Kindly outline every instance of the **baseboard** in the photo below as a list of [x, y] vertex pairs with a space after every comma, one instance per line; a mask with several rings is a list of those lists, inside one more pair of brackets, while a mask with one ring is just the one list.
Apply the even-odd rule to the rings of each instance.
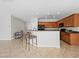
[[12, 40], [10, 39], [0, 39], [1, 40]]

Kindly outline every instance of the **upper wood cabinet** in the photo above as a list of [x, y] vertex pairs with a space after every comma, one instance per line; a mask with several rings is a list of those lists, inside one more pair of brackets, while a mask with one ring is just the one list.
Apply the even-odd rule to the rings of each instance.
[[64, 23], [64, 27], [78, 27], [79, 25], [79, 14], [74, 14], [72, 15], [71, 15], [62, 19], [58, 21], [58, 24], [63, 23]]
[[47, 28], [54, 28], [58, 27], [58, 26], [57, 22], [38, 22], [38, 25], [43, 25]]
[[79, 14], [75, 14], [74, 17], [74, 25], [75, 27], [79, 27]]
[[38, 25], [45, 25], [46, 28], [55, 28], [59, 27], [59, 24], [62, 23], [64, 24], [64, 27], [79, 27], [79, 14], [73, 14], [69, 16], [62, 19], [58, 21], [53, 21], [49, 22], [49, 20], [44, 21], [46, 20], [40, 20], [42, 21], [38, 22]]
[[73, 27], [74, 25], [74, 16], [72, 16], [74, 15], [70, 16], [64, 19], [64, 26], [67, 27]]

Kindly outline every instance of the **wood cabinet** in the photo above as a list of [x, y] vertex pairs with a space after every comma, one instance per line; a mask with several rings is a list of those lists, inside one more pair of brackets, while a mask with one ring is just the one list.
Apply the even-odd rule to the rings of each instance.
[[74, 17], [75, 21], [74, 19], [74, 25], [75, 27], [79, 27], [79, 14], [75, 14]]
[[75, 45], [75, 46], [79, 45], [79, 33], [71, 33], [61, 32], [61, 40], [62, 40], [67, 43], [71, 45]]
[[54, 28], [58, 27], [58, 26], [57, 22], [38, 22], [38, 25], [43, 25], [47, 28]]
[[74, 25], [74, 16], [72, 16], [74, 15], [70, 16], [64, 20], [64, 26], [67, 27], [73, 27]]
[[67, 43], [70, 44], [70, 34], [69, 33], [61, 32], [61, 40], [62, 40]]
[[71, 45], [77, 45], [75, 46], [79, 45], [79, 33], [71, 33], [70, 36], [71, 41]]
[[62, 19], [58, 21], [58, 24], [63, 23], [64, 23], [64, 27], [79, 27], [79, 14], [73, 14], [69, 16]]
[[79, 27], [79, 14], [73, 14], [71, 15], [66, 17], [56, 22], [43, 22], [45, 21], [41, 22], [38, 22], [38, 25], [45, 25], [45, 27], [50, 28], [54, 28], [59, 27], [59, 24], [62, 23], [64, 24], [64, 27]]

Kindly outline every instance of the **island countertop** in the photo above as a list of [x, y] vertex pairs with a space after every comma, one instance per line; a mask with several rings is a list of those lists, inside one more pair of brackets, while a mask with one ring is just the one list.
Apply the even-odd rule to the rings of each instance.
[[59, 30], [26, 30], [29, 31], [61, 31]]

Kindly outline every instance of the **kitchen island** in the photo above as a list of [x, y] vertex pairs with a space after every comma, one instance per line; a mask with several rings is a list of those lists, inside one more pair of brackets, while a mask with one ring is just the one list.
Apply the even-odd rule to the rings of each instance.
[[41, 47], [53, 47], [60, 48], [60, 31], [54, 30], [52, 31], [32, 31], [31, 30], [32, 34], [37, 36], [37, 41], [38, 45], [36, 46]]

